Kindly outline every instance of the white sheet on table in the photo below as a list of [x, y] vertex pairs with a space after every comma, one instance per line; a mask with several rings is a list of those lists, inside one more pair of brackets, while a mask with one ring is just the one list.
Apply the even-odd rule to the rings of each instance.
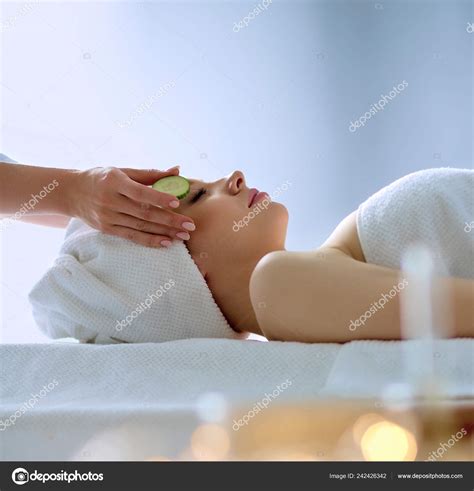
[[[231, 403], [252, 406], [289, 378], [292, 383], [272, 404], [291, 401], [310, 402], [322, 397], [378, 397], [389, 384], [402, 381], [404, 376], [403, 351], [407, 346], [418, 349], [415, 341], [403, 342], [360, 341], [340, 345], [221, 340], [183, 340], [159, 344], [112, 345], [103, 346], [54, 344], [42, 345], [0, 345], [1, 372], [0, 377], [0, 419], [6, 419], [45, 385], [55, 380], [59, 384], [4, 432], [0, 431], [0, 458], [24, 460], [45, 459], [141, 459], [156, 453], [179, 453], [197, 422], [195, 403], [204, 392], [219, 392]], [[454, 340], [435, 341], [434, 362], [436, 376], [446, 381], [445, 390], [446, 397], [472, 397], [474, 340]]]

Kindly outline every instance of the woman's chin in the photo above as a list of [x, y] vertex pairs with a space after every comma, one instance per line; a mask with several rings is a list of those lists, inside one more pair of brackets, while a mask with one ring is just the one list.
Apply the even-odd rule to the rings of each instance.
[[285, 227], [285, 234], [286, 232], [286, 227], [288, 223], [289, 217], [289, 213], [287, 207], [282, 204], [278, 202], [273, 201], [270, 207], [269, 208], [269, 212], [271, 209], [275, 216], [275, 220], [277, 220], [282, 225]]

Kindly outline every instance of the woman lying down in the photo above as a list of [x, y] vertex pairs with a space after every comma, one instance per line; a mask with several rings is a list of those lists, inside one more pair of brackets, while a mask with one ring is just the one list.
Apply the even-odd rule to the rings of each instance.
[[435, 323], [449, 325], [452, 337], [474, 337], [473, 307], [474, 303], [473, 219], [474, 171], [444, 168], [416, 172], [396, 181], [372, 196], [341, 222], [320, 248], [307, 251], [286, 251], [285, 244], [288, 216], [286, 208], [255, 189], [248, 187], [243, 174], [237, 171], [228, 177], [210, 183], [190, 179], [191, 190], [181, 202], [180, 212], [194, 219], [196, 230], [186, 245], [177, 242], [169, 248], [156, 249], [139, 246], [126, 240], [99, 233], [76, 219], [70, 223], [59, 257], [30, 294], [35, 317], [40, 327], [52, 337], [74, 337], [84, 342], [156, 342], [198, 337], [245, 338], [248, 333], [256, 333], [272, 340], [310, 342], [344, 342], [359, 339], [401, 339], [400, 296], [411, 286], [400, 270], [401, 259], [409, 244], [422, 243], [429, 247], [433, 258], [434, 288], [451, 306], [451, 316], [447, 320], [444, 311], [434, 312]]

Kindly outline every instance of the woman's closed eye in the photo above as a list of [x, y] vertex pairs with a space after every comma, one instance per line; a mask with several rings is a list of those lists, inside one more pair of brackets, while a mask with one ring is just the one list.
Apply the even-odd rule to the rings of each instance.
[[191, 197], [190, 202], [192, 204], [196, 203], [206, 192], [206, 190], [205, 188], [201, 188]]

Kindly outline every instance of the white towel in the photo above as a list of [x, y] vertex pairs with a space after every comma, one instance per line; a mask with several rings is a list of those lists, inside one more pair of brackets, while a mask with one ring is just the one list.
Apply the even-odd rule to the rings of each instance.
[[34, 317], [40, 328], [48, 335], [54, 338], [73, 337], [82, 341], [100, 343], [127, 342], [158, 342], [189, 338], [236, 338], [243, 337], [233, 331], [215, 302], [207, 285], [184, 244], [176, 242], [169, 248], [158, 249], [143, 247], [123, 239], [103, 234], [89, 227], [79, 220], [72, 220], [66, 234], [66, 239], [54, 264], [34, 287], [30, 295]]
[[359, 206], [357, 217], [357, 227], [362, 249], [367, 262], [397, 269], [401, 268], [401, 257], [409, 245], [414, 243], [423, 244], [429, 249], [433, 257], [435, 274], [469, 278], [474, 278], [473, 242], [474, 234], [474, 171], [466, 169], [440, 168], [421, 171], [410, 174], [383, 188]]
[[[418, 364], [418, 373], [407, 372], [404, 362], [405, 347], [419, 345], [419, 341], [357, 341], [344, 344], [310, 344], [287, 342], [234, 341], [217, 339], [196, 339], [164, 343], [102, 346], [92, 345], [49, 344], [29, 345], [0, 345], [0, 460], [134, 459], [139, 460], [155, 455], [179, 456], [199, 421], [198, 412], [200, 397], [209, 392], [217, 392], [228, 402], [233, 413], [229, 422], [229, 432], [232, 426], [232, 418], [240, 418], [287, 379], [293, 383], [270, 402], [272, 406], [292, 402], [308, 405], [321, 398], [372, 398], [379, 399], [390, 384], [416, 381], [423, 376], [423, 366]], [[473, 379], [474, 339], [435, 340], [433, 347], [433, 367], [436, 380], [441, 381], [443, 399], [474, 397]], [[34, 395], [33, 407], [24, 413], [18, 412]]]
[[[432, 345], [428, 345], [422, 340], [390, 341], [379, 341], [371, 340], [355, 341], [342, 345], [321, 394], [326, 396], [344, 398], [348, 397], [361, 398], [383, 397], [387, 389], [396, 385], [410, 387], [410, 394], [419, 395], [420, 390], [424, 390], [423, 383], [437, 384], [438, 394], [445, 398], [474, 398], [474, 339], [456, 339], [434, 340]], [[427, 366], [422, 362], [429, 360]]]

